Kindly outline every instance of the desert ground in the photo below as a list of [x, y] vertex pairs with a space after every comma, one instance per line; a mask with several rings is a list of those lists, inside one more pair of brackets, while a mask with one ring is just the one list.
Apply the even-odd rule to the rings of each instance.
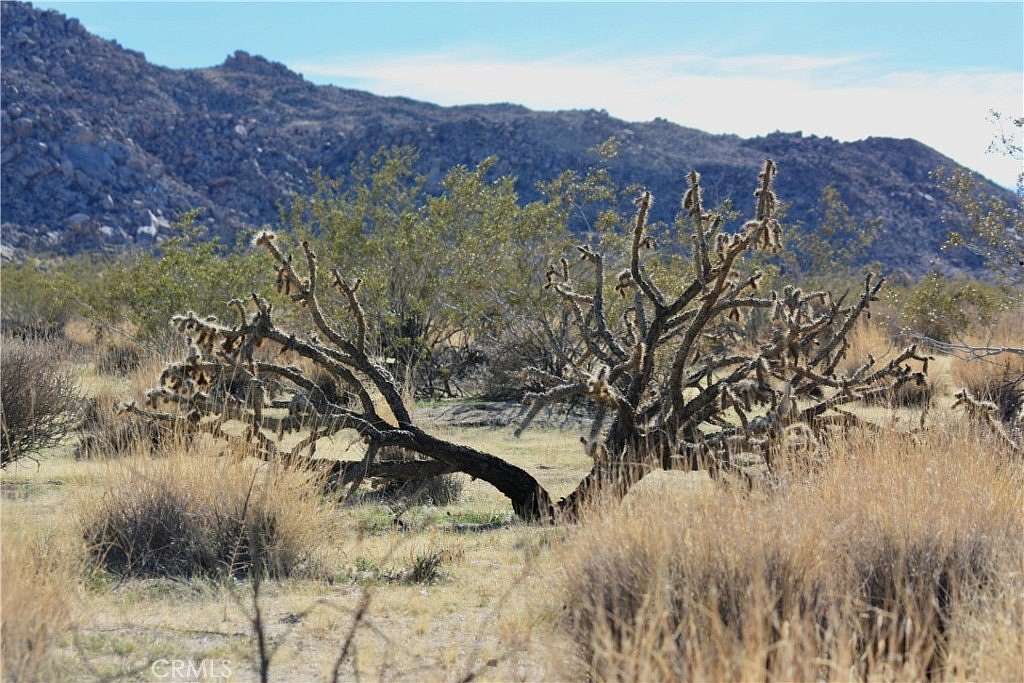
[[[707, 534], [722, 533], [771, 497], [738, 483], [712, 482], [704, 472], [655, 472], [630, 492], [625, 501], [610, 501], [579, 524], [531, 525], [515, 520], [507, 501], [490, 485], [461, 476], [459, 499], [444, 506], [368, 500], [347, 504], [315, 494], [307, 479], [272, 487], [268, 481], [290, 477], [266, 463], [229, 452], [211, 440], [159, 446], [154, 452], [137, 443], [119, 457], [75, 459], [77, 434], [60, 446], [9, 467], [1, 474], [6, 669], [47, 680], [258, 680], [262, 667], [270, 680], [570, 680], [580, 676], [580, 643], [565, 622], [587, 571], [586, 559], [623, 552], [624, 536], [656, 543], [665, 526], [682, 529], [707, 515], [706, 505], [747, 512], [708, 525]], [[178, 486], [199, 510], [211, 500], [246, 494], [282, 497], [265, 504], [292, 507], [293, 519], [283, 521], [308, 566], [255, 582], [243, 575], [202, 576], [117, 574], [88, 546], [86, 529], [109, 504], [130, 506], [131, 493], [148, 482], [158, 489]], [[1020, 461], [999, 465], [983, 435], [956, 427], [964, 421], [952, 411], [951, 359], [938, 357], [931, 370], [938, 392], [927, 417], [929, 430], [909, 442], [904, 435], [920, 425], [920, 408], [863, 407], [859, 414], [889, 431], [854, 438], [867, 480], [887, 470], [885, 481], [898, 481], [902, 465], [893, 460], [926, 461], [923, 470], [942, 481], [923, 484], [936, 498], [889, 524], [916, 526], [945, 495], [952, 499], [938, 537], [956, 536], [987, 510], [1010, 526], [1009, 549], [1020, 550]], [[972, 680], [1020, 680], [1021, 568], [1019, 557], [999, 560], [1003, 575], [973, 601], [963, 630], [949, 678]], [[510, 427], [453, 427], [442, 422], [431, 425], [443, 437], [496, 453], [534, 473], [553, 495], [567, 495], [592, 465], [575, 430], [544, 425], [515, 438]], [[125, 374], [99, 373], [88, 355], [62, 350], [85, 393], [108, 405], [133, 397], [152, 380], [157, 358]], [[955, 508], [964, 494], [940, 489], [974, 467], [995, 478], [965, 487], [986, 497], [972, 512]], [[598, 678], [662, 678], [638, 663], [621, 661]], [[363, 446], [338, 435], [319, 450], [350, 457]], [[888, 672], [895, 678], [922, 673], [912, 661]], [[428, 421], [444, 414], [436, 402], [420, 406]], [[797, 468], [792, 475], [810, 481], [831, 476]], [[829, 676], [847, 680], [841, 668]], [[260, 636], [266, 641], [261, 668]], [[12, 637], [25, 651], [13, 652]]]

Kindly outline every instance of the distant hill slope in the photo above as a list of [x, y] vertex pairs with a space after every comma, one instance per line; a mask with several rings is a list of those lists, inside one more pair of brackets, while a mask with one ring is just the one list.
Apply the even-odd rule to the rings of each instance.
[[947, 207], [928, 172], [957, 164], [917, 141], [877, 138], [851, 143], [797, 134], [775, 134], [751, 139], [706, 133], [663, 121], [628, 123], [596, 111], [538, 112], [510, 104], [448, 107], [310, 83], [284, 66], [239, 51], [212, 69], [175, 70], [149, 64], [144, 55], [88, 33], [78, 21], [19, 2], [2, 2], [2, 238], [4, 247], [69, 252], [151, 242], [179, 212], [198, 206], [221, 234], [276, 219], [279, 200], [308, 188], [309, 172], [320, 167], [329, 175], [343, 175], [357, 154], [396, 144], [411, 144], [421, 149], [423, 171], [436, 180], [445, 169], [459, 163], [473, 164], [492, 154], [500, 156], [499, 172], [517, 175], [523, 197], [531, 197], [535, 183], [567, 168], [584, 169], [595, 161], [588, 150], [614, 135], [627, 142], [610, 168], [622, 182], [641, 182], [656, 194], [656, 218], [670, 219], [676, 210], [685, 172], [694, 167], [703, 173], [710, 203], [731, 196], [744, 209], [749, 205], [756, 169], [766, 155], [779, 162], [779, 195], [792, 206], [789, 216], [811, 222], [823, 186], [835, 183], [855, 215], [882, 217], [886, 230], [873, 255], [893, 270], [919, 274], [934, 258], [948, 228], [940, 220]]

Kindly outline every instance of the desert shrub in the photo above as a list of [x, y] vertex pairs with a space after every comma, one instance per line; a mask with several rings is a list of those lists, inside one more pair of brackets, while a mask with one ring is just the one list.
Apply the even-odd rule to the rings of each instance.
[[961, 338], [972, 330], [990, 326], [1020, 295], [1016, 292], [975, 280], [949, 278], [938, 273], [930, 273], [903, 294], [901, 305], [902, 324], [911, 331], [942, 341]]
[[937, 397], [946, 394], [949, 389], [946, 377], [937, 373], [925, 379], [910, 380], [873, 397], [866, 401], [867, 405], [886, 406], [901, 408], [921, 408], [930, 403]]
[[409, 584], [433, 584], [442, 581], [446, 575], [443, 567], [461, 558], [463, 553], [461, 548], [452, 548], [440, 546], [432, 546], [411, 552], [404, 568], [392, 571], [389, 578], [393, 581]]
[[400, 482], [388, 482], [379, 486], [372, 491], [371, 498], [385, 502], [399, 502], [410, 505], [424, 505], [445, 506], [457, 503], [461, 499], [463, 488], [463, 482], [457, 475], [447, 474], [421, 481]]
[[40, 263], [5, 263], [0, 271], [3, 294], [0, 304], [3, 331], [5, 335], [26, 338], [49, 338], [59, 335], [63, 326], [71, 317], [75, 309], [71, 301], [72, 292], [68, 286], [71, 275], [67, 268], [59, 269], [55, 267], [43, 268]]
[[100, 372], [108, 375], [121, 376], [126, 376], [141, 366], [143, 359], [143, 351], [136, 345], [130, 342], [118, 342], [109, 344], [99, 353], [96, 362], [96, 369]]
[[[849, 337], [849, 347], [846, 354], [836, 367], [844, 375], [850, 375], [863, 365], [869, 356], [876, 360], [873, 370], [882, 367], [901, 350], [883, 326], [871, 320], [861, 320], [854, 328]], [[928, 403], [935, 397], [942, 394], [948, 389], [944, 375], [932, 372], [927, 378], [923, 377], [905, 382], [869, 400], [870, 404], [903, 407], [921, 407]]]
[[534, 367], [552, 376], [562, 377], [567, 360], [579, 358], [586, 351], [583, 342], [572, 328], [572, 317], [568, 311], [549, 312], [539, 308], [526, 314], [514, 316], [510, 312], [502, 322], [482, 335], [481, 348], [485, 359], [479, 391], [481, 397], [490, 400], [521, 400], [527, 393], [541, 390], [545, 385], [534, 377], [524, 376], [523, 368]]
[[6, 534], [0, 547], [2, 566], [0, 573], [0, 611], [3, 615], [0, 636], [2, 647], [2, 661], [5, 681], [23, 682], [52, 680], [51, 658], [54, 650], [71, 622], [75, 580], [74, 562], [66, 547], [49, 539], [30, 538], [22, 532]]
[[[946, 429], [928, 434], [922, 442], [904, 436], [883, 440], [871, 435], [838, 444], [833, 461], [820, 473], [774, 497], [751, 496], [709, 487], [697, 493], [638, 497], [614, 513], [603, 513], [579, 530], [563, 559], [567, 630], [578, 645], [580, 673], [598, 680], [764, 680], [905, 679], [976, 676], [966, 668], [976, 644], [967, 637], [958, 620], [984, 597], [1021, 590], [1015, 568], [1024, 549], [1022, 470], [973, 434]], [[1020, 662], [996, 677], [1016, 680], [1022, 673]]]
[[[456, 503], [460, 500], [463, 490], [463, 480], [456, 474], [446, 474], [422, 480], [399, 481], [395, 480], [384, 480], [377, 482], [367, 496], [368, 499], [387, 503], [399, 503], [407, 506], [420, 505], [432, 505], [440, 507]], [[421, 459], [414, 453], [398, 447], [383, 447], [380, 452], [379, 460], [403, 462]]]
[[89, 297], [93, 314], [103, 320], [120, 323], [126, 318], [136, 330], [138, 337], [149, 340], [160, 340], [167, 335], [169, 319], [183, 306], [226, 317], [232, 314], [227, 305], [223, 292], [239, 288], [251, 288], [263, 278], [262, 264], [258, 258], [242, 250], [232, 251], [210, 242], [196, 242], [186, 229], [184, 235], [165, 241], [158, 252], [128, 255], [105, 264], [102, 270], [103, 287]]
[[41, 342], [24, 341], [6, 338], [0, 346], [0, 467], [5, 467], [17, 459], [33, 455], [44, 449], [58, 445], [77, 424], [80, 402], [79, 392], [72, 377], [63, 369], [61, 359], [53, 348]]
[[357, 557], [354, 565], [350, 570], [350, 577], [358, 581], [368, 581], [382, 583], [411, 585], [415, 584], [428, 585], [443, 581], [447, 576], [445, 567], [461, 560], [464, 556], [464, 549], [458, 545], [436, 545], [432, 543], [427, 546], [412, 549], [395, 565], [383, 565], [368, 557]]
[[955, 358], [952, 366], [954, 380], [959, 387], [966, 389], [973, 396], [982, 400], [992, 402], [997, 406], [999, 419], [1006, 424], [1011, 424], [1021, 419], [1024, 408], [1024, 355], [1002, 353], [993, 356], [974, 358]]
[[141, 457], [116, 461], [111, 467], [109, 482], [103, 491], [82, 501], [78, 522], [91, 556], [105, 569], [119, 576], [212, 576], [258, 574], [276, 576], [316, 573], [320, 569], [324, 539], [330, 537], [331, 512], [308, 472], [272, 466], [256, 469], [231, 458], [217, 458], [196, 443], [188, 455], [169, 446], [169, 456], [155, 459]]
[[162, 441], [172, 435], [168, 429], [162, 427], [160, 423], [142, 420], [134, 416], [121, 414], [118, 408], [120, 402], [116, 396], [107, 392], [100, 392], [84, 401], [80, 426], [81, 435], [73, 455], [77, 459], [93, 459], [115, 457], [133, 454], [146, 454], [159, 446]]
[[855, 217], [843, 200], [841, 190], [833, 185], [824, 187], [808, 224], [797, 221], [788, 221], [790, 249], [779, 259], [788, 265], [787, 270], [796, 272], [804, 284], [820, 287], [824, 284], [836, 291], [842, 291], [844, 282], [856, 273], [856, 266], [866, 264], [885, 222], [876, 217], [862, 219]]

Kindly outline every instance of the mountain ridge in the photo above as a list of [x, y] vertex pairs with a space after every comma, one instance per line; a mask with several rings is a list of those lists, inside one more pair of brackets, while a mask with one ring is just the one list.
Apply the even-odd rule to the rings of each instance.
[[[4, 250], [46, 250], [65, 253], [151, 244], [166, 234], [168, 222], [187, 209], [202, 208], [210, 230], [226, 239], [247, 227], [277, 220], [278, 205], [291, 194], [309, 191], [312, 171], [343, 177], [357, 155], [393, 145], [412, 145], [420, 150], [420, 169], [434, 186], [447, 168], [497, 155], [496, 173], [516, 175], [521, 198], [534, 198], [536, 183], [567, 169], [583, 170], [595, 160], [590, 150], [612, 136], [625, 143], [608, 168], [623, 183], [642, 183], [656, 195], [654, 219], [670, 220], [676, 211], [685, 173], [694, 167], [703, 174], [709, 204], [729, 198], [743, 211], [749, 205], [752, 179], [765, 156], [772, 156], [781, 168], [777, 189], [794, 219], [812, 223], [822, 188], [835, 184], [856, 217], [883, 219], [883, 233], [871, 256], [891, 270], [919, 274], [934, 264], [949, 271], [977, 266], [965, 257], [938, 253], [949, 227], [941, 218], [952, 209], [929, 174], [939, 166], [956, 167], [954, 162], [916, 140], [871, 137], [854, 143], [796, 133], [777, 133], [751, 138], [703, 132], [661, 119], [628, 123], [596, 110], [535, 111], [513, 103], [475, 104], [450, 107], [334, 86], [313, 84], [281, 63], [239, 50], [212, 68], [174, 69], [149, 63], [143, 54], [90, 34], [77, 20], [21, 2], [2, 3], [2, 216]], [[1013, 194], [984, 179], [989, 192]]]

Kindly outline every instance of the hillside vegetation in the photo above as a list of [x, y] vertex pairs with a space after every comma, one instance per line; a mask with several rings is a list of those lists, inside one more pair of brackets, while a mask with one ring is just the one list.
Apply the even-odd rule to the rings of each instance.
[[[792, 132], [747, 139], [726, 135], [713, 135], [665, 121], [625, 122], [598, 111], [537, 112], [509, 104], [449, 107], [311, 83], [278, 63], [239, 51], [217, 66], [177, 71], [148, 63], [143, 55], [89, 34], [76, 20], [14, 1], [2, 3], [3, 242], [5, 247], [72, 252], [153, 244], [187, 209], [203, 208], [200, 221], [205, 231], [232, 245], [243, 228], [276, 222], [279, 206], [295, 193], [309, 194], [313, 171], [346, 179], [356, 158], [386, 147], [411, 146], [420, 151], [416, 169], [435, 192], [449, 168], [498, 156], [495, 173], [514, 177], [518, 194], [527, 201], [539, 198], [537, 186], [568, 170], [580, 173], [594, 163], [593, 149], [612, 137], [624, 147], [609, 169], [625, 186], [637, 182], [664, 199], [679, 194], [685, 169], [700, 168], [710, 206], [729, 200], [743, 208], [749, 200], [748, 179], [766, 156], [786, 169], [778, 187], [789, 205], [788, 220], [810, 225], [819, 223], [818, 201], [827, 186], [835, 186], [858, 221], [881, 220], [879, 242], [858, 258], [882, 262], [890, 273], [922, 274], [936, 257], [944, 268], [976, 269], [980, 262], [962, 250], [939, 254], [938, 247], [962, 215], [930, 174], [938, 168], [961, 169], [949, 159], [917, 141], [875, 138], [849, 143]], [[677, 208], [667, 200], [652, 207], [652, 221], [672, 221]], [[1012, 193], [982, 180], [986, 192], [1009, 200]], [[595, 215], [573, 216], [573, 230], [583, 230]]]

